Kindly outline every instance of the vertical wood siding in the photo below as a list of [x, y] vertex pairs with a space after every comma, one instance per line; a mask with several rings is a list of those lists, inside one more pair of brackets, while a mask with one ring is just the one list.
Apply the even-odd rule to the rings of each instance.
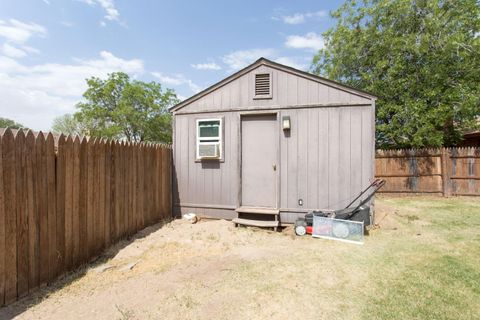
[[[179, 110], [178, 114], [187, 112], [192, 113], [211, 111], [219, 111], [242, 108], [248, 109], [263, 108], [273, 108], [281, 106], [313, 105], [324, 104], [343, 104], [347, 105], [361, 103], [370, 104], [371, 100], [330, 86], [283, 71], [266, 66], [259, 66], [258, 68], [238, 78], [209, 94], [193, 102]], [[253, 99], [254, 95], [254, 75], [258, 72], [272, 72], [272, 99], [263, 99], [257, 100]]]
[[[280, 209], [287, 211], [304, 211], [309, 209], [326, 208], [336, 209], [343, 207], [369, 183], [373, 176], [373, 166], [372, 157], [374, 150], [372, 125], [372, 107], [359, 107], [311, 108], [300, 109], [271, 110], [279, 113], [278, 122], [285, 115], [290, 116], [292, 129], [287, 135], [280, 129], [280, 159], [279, 164], [280, 194]], [[218, 217], [229, 218], [236, 216], [232, 209], [239, 206], [238, 200], [239, 174], [238, 170], [240, 157], [238, 153], [239, 124], [240, 114], [235, 112], [200, 115], [176, 115], [175, 120], [175, 144], [174, 153], [175, 173], [178, 189], [178, 195], [175, 200], [176, 205], [181, 204], [189, 209], [182, 210], [203, 213], [205, 208], [216, 209], [211, 213]], [[224, 117], [224, 160], [217, 162], [200, 162], [195, 160], [195, 127], [197, 117]], [[303, 199], [303, 206], [298, 205], [298, 199]]]

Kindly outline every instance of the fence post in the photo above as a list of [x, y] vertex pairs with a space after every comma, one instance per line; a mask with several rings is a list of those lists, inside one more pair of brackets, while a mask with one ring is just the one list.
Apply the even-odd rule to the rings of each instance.
[[447, 197], [451, 196], [451, 192], [450, 173], [450, 169], [451, 167], [449, 162], [451, 161], [448, 150], [447, 148], [441, 148], [441, 165], [442, 181], [442, 185], [443, 197]]

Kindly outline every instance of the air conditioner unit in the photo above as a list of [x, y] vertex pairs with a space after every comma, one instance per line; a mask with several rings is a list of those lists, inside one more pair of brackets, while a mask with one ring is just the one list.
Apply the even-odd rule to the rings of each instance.
[[199, 158], [202, 159], [216, 159], [220, 158], [220, 148], [219, 143], [212, 143], [210, 144], [200, 144], [199, 147]]

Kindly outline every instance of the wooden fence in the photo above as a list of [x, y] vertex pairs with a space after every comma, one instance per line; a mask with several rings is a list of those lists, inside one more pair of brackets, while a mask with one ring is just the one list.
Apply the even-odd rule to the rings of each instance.
[[116, 241], [160, 220], [171, 218], [171, 148], [166, 145], [122, 142], [61, 136], [54, 138], [53, 134], [14, 132], [8, 129], [0, 137], [0, 305], [7, 304], [39, 287], [52, 281], [60, 275], [88, 261]]
[[376, 177], [384, 179], [388, 182], [380, 191], [386, 193], [422, 193], [437, 194], [447, 196], [459, 195], [472, 196], [480, 196], [480, 148], [470, 147], [464, 148], [453, 148], [406, 150], [378, 150], [376, 153]]

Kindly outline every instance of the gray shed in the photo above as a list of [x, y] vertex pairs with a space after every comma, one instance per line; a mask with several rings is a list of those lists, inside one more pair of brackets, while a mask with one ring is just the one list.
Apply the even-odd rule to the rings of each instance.
[[[174, 172], [174, 210], [177, 215], [192, 212], [202, 216], [230, 219], [247, 217], [254, 224], [269, 226], [294, 222], [297, 217], [313, 209], [339, 209], [347, 205], [374, 177], [375, 96], [371, 94], [265, 59], [261, 58], [254, 63], [177, 105], [172, 108], [174, 128], [173, 140]], [[268, 214], [275, 222], [262, 222]]]

